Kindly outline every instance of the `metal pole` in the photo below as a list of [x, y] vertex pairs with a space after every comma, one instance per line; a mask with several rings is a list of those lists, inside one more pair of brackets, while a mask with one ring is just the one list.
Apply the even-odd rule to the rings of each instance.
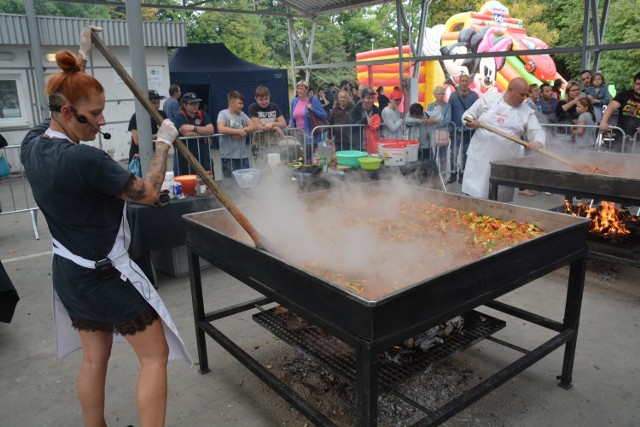
[[[137, 0], [126, 0], [126, 6], [127, 18], [128, 40], [130, 48], [131, 65], [133, 79], [140, 88], [148, 88], [144, 42], [142, 29], [143, 27], [142, 23], [141, 2]], [[153, 154], [153, 147], [150, 116], [140, 102], [136, 99], [135, 106], [136, 122], [137, 126], [140, 157], [143, 177], [145, 175], [152, 160]]]
[[[591, 52], [586, 48], [588, 44], [589, 32], [590, 6], [590, 0], [585, 0], [584, 3], [583, 31], [583, 36], [582, 59], [582, 70], [590, 69], [589, 67]], [[597, 11], [594, 12], [594, 18], [596, 15]]]
[[[422, 5], [422, 10], [419, 27], [418, 33], [416, 38], [417, 42], [416, 53], [414, 56], [418, 56], [422, 55], [422, 51], [424, 42], [424, 29], [425, 31], [427, 16], [428, 18], [429, 7], [431, 0], [423, 0]], [[413, 77], [418, 80], [419, 77], [421, 61], [416, 61], [414, 65], [414, 70]]]
[[401, 22], [400, 11], [403, 10], [402, 0], [396, 0], [397, 29], [397, 37], [398, 51], [399, 65], [400, 87], [402, 91], [404, 88], [403, 51], [402, 23]]
[[[605, 0], [603, 5], [601, 18], [600, 23], [599, 38], [598, 43], [602, 44], [604, 40], [607, 20], [608, 14], [609, 12], [610, 0]], [[602, 51], [600, 50], [594, 51], [593, 68], [594, 71], [598, 71], [600, 67], [600, 59]]]
[[288, 22], [289, 36], [290, 55], [291, 65], [292, 73], [291, 71], [292, 86], [294, 93], [294, 97], [296, 93], [296, 86], [297, 80], [295, 65], [295, 55], [293, 43], [294, 43], [294, 38], [293, 34], [294, 30], [293, 22], [291, 17], [288, 17], [287, 22]]
[[[314, 17], [312, 20], [312, 25], [308, 54], [308, 58], [306, 62], [307, 64], [311, 64], [312, 62], [312, 57], [315, 40], [316, 25], [316, 20]], [[306, 71], [305, 81], [309, 84], [310, 77], [311, 73], [309, 68]]]
[[40, 37], [35, 11], [35, 7], [34, 0], [25, 0], [25, 6], [26, 16], [29, 38], [31, 46], [31, 54], [33, 63], [37, 92], [36, 97], [38, 104], [40, 116], [36, 118], [36, 122], [41, 122], [44, 118], [49, 116], [48, 107], [48, 103], [44, 96], [45, 92], [45, 83], [43, 59]]

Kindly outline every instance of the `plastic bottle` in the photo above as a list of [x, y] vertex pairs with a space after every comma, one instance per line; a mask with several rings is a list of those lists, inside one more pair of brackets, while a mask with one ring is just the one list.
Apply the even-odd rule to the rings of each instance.
[[168, 190], [172, 199], [174, 196], [173, 188], [174, 180], [174, 173], [172, 172], [166, 172], [165, 175], [163, 183], [161, 186], [161, 190]]

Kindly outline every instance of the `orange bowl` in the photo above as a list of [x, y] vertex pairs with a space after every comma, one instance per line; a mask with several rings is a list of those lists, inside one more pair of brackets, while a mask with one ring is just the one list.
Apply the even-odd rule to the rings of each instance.
[[195, 188], [197, 175], [181, 175], [174, 177], [174, 182], [180, 183], [182, 187], [182, 191], [184, 195], [192, 195], [196, 193], [196, 189]]

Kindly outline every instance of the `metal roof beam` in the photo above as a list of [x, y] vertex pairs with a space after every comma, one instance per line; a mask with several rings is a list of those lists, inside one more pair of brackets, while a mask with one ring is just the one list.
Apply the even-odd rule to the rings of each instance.
[[[529, 56], [533, 55], [554, 54], [580, 54], [583, 49], [582, 45], [572, 47], [564, 47], [544, 49], [497, 52], [474, 53], [451, 55], [427, 56], [420, 56], [407, 58], [405, 59], [412, 62], [419, 61], [436, 61], [452, 59], [476, 58], [489, 57], [504, 57], [525, 55]], [[324, 69], [348, 67], [353, 67], [359, 65], [376, 65], [393, 64], [398, 62], [397, 58], [393, 59], [376, 60], [360, 61], [353, 61], [336, 63], [296, 66], [293, 69], [301, 69], [305, 68], [312, 69]], [[622, 50], [640, 49], [640, 42], [601, 45], [589, 45], [585, 47], [589, 51], [594, 51], [599, 50], [603, 51]]]
[[[165, 9], [177, 10], [194, 11], [211, 12], [241, 14], [268, 16], [287, 17], [288, 13], [270, 12], [268, 9], [255, 11], [256, 10], [244, 10], [206, 7], [200, 6], [209, 2], [202, 2], [191, 5], [182, 5], [178, 4], [174, 5], [147, 3], [142, 3], [140, 7], [144, 8]], [[91, 4], [112, 7], [125, 7], [126, 3], [122, 1], [92, 0], [48, 0], [53, 2], [72, 3]]]

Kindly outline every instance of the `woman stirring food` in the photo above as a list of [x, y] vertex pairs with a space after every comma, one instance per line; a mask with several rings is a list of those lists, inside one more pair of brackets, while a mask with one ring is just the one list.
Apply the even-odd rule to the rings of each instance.
[[178, 132], [170, 120], [164, 120], [157, 133], [157, 142], [151, 165], [143, 179], [131, 174], [105, 152], [80, 142], [94, 140], [100, 128], [106, 123], [104, 115], [105, 97], [103, 86], [93, 77], [83, 71], [91, 50], [91, 32], [101, 29], [88, 27], [83, 30], [80, 39], [80, 53], [77, 57], [67, 51], [56, 52], [56, 62], [62, 71], [49, 77], [46, 88], [52, 122], [40, 125], [30, 131], [22, 142], [21, 158], [36, 201], [45, 216], [52, 238], [52, 273], [57, 353], [58, 359], [81, 347], [83, 351], [83, 359], [77, 381], [77, 392], [86, 426], [106, 426], [104, 415], [106, 374], [114, 338], [124, 338], [133, 348], [141, 365], [136, 390], [136, 402], [141, 426], [164, 426], [167, 400], [167, 359], [183, 359], [191, 363], [191, 358], [158, 294], [147, 278], [128, 255], [129, 228], [126, 218], [126, 201], [151, 205], [158, 201], [167, 163], [167, 155]]

